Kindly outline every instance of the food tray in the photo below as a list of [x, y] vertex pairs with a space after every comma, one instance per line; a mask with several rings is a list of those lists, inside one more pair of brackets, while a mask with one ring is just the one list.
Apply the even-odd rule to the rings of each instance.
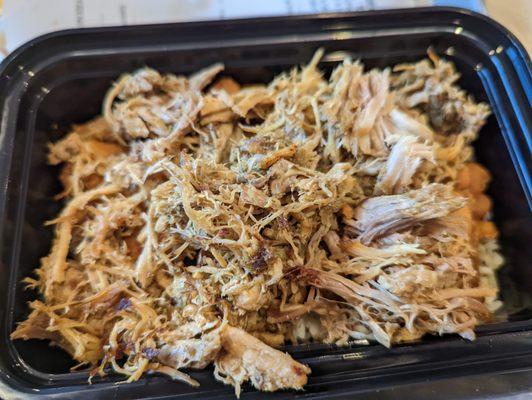
[[28, 312], [26, 302], [36, 297], [35, 292], [25, 291], [21, 279], [31, 273], [48, 250], [54, 233], [42, 223], [56, 215], [61, 205], [51, 199], [60, 191], [58, 168], [46, 165], [47, 142], [59, 139], [72, 123], [83, 122], [99, 113], [104, 92], [121, 73], [148, 65], [163, 72], [188, 73], [220, 60], [226, 64], [226, 73], [242, 83], [268, 81], [277, 73], [294, 65], [308, 62], [316, 49], [324, 46], [327, 55], [321, 66], [328, 70], [347, 55], [361, 59], [367, 67], [381, 67], [422, 59], [430, 45], [438, 54], [453, 61], [462, 75], [459, 84], [479, 101], [489, 102], [493, 112], [475, 145], [478, 160], [494, 175], [488, 193], [494, 201], [494, 218], [500, 230], [502, 250], [507, 262], [500, 272], [501, 296], [505, 303], [509, 319], [478, 328], [478, 341], [470, 342], [451, 336], [424, 339], [421, 343], [397, 346], [389, 350], [379, 345], [339, 347], [324, 345], [289, 346], [285, 348], [297, 359], [310, 365], [313, 372], [304, 392], [260, 393], [246, 386], [241, 398], [346, 397], [355, 398], [469, 398], [532, 391], [532, 220], [531, 216], [532, 196], [530, 145], [532, 85], [530, 59], [519, 43], [507, 30], [488, 18], [463, 10], [447, 8], [429, 8], [344, 14], [332, 14], [223, 21], [71, 30], [49, 34], [31, 41], [8, 56], [0, 66], [0, 97], [2, 116], [0, 127], [0, 398], [104, 399], [163, 398], [220, 398], [232, 395], [234, 389], [216, 382], [210, 369], [190, 373], [202, 386], [196, 389], [162, 376], [149, 376], [130, 384], [117, 384], [123, 377], [111, 375], [87, 385], [87, 372], [68, 372], [73, 363], [67, 354], [43, 341], [9, 341], [9, 334]]

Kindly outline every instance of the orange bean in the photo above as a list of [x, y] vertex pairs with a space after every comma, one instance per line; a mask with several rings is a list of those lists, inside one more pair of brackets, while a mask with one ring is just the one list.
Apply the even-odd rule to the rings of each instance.
[[456, 188], [461, 190], [469, 188], [470, 182], [470, 177], [469, 168], [465, 167], [459, 171], [457, 175], [456, 186]]
[[490, 221], [478, 221], [476, 227], [478, 238], [481, 239], [485, 238], [488, 239], [496, 239], [498, 236], [498, 231], [494, 223]]
[[221, 90], [225, 90], [228, 94], [233, 94], [237, 92], [241, 89], [240, 85], [232, 78], [228, 77], [223, 77], [219, 79], [212, 85], [213, 89]]
[[474, 196], [471, 200], [471, 207], [473, 215], [476, 219], [481, 219], [491, 210], [492, 204], [491, 199], [487, 196], [483, 194], [479, 194]]
[[469, 187], [470, 191], [474, 194], [479, 194], [484, 192], [491, 178], [489, 173], [484, 167], [477, 163], [468, 163], [467, 167], [469, 171]]

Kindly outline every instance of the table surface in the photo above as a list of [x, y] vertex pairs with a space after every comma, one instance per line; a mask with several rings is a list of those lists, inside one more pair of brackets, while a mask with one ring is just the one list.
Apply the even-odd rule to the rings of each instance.
[[[219, 0], [211, 2], [202, 2], [203, 8], [190, 7], [190, 0], [157, 0], [160, 10], [146, 9], [141, 0], [131, 0], [125, 3], [121, 0], [43, 0], [0, 0], [0, 53], [7, 53], [33, 37], [51, 30], [86, 26], [127, 24], [194, 19], [216, 19], [219, 13], [228, 18], [245, 15], [277, 14], [286, 8], [285, 0], [270, 0], [265, 8], [244, 0]], [[532, 53], [532, 0], [367, 0], [348, 0], [345, 4], [350, 4], [356, 9], [355, 5], [370, 4], [380, 5], [377, 8], [421, 4], [455, 5], [460, 4], [485, 4], [489, 15], [500, 22], [514, 33], [526, 47], [529, 53]], [[298, 11], [289, 7], [286, 11], [309, 13], [325, 7], [323, 10], [346, 9], [343, 2], [334, 0], [308, 0], [295, 2], [286, 0], [287, 4], [298, 4]], [[46, 8], [48, 3], [64, 3], [60, 12]], [[30, 6], [38, 10], [30, 15], [25, 11]], [[106, 2], [105, 7], [98, 6], [101, 2]], [[189, 7], [176, 7], [179, 5], [189, 5]], [[166, 10], [163, 14], [162, 9]]]
[[523, 44], [531, 56], [532, 54], [532, 0], [484, 0], [488, 11], [489, 16], [490, 16], [502, 24], [514, 33]]

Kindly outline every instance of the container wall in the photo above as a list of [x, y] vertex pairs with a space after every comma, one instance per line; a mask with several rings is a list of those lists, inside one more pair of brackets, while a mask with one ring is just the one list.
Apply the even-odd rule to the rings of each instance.
[[[494, 112], [483, 129], [475, 146], [478, 159], [494, 176], [488, 192], [494, 202], [494, 218], [501, 232], [501, 244], [506, 263], [500, 273], [501, 295], [507, 306], [509, 322], [483, 328], [486, 342], [465, 343], [455, 338], [429, 339], [416, 346], [401, 346], [391, 351], [378, 346], [343, 348], [316, 345], [291, 347], [290, 351], [310, 364], [314, 371], [309, 390], [318, 392], [331, 389], [328, 382], [341, 371], [350, 371], [362, 377], [383, 377], [393, 371], [414, 372], [424, 365], [437, 366], [436, 353], [451, 364], [481, 359], [496, 333], [501, 335], [500, 349], [518, 349], [519, 340], [512, 333], [530, 329], [532, 284], [531, 245], [531, 214], [519, 164], [520, 124], [529, 122], [513, 112], [507, 100], [509, 95], [500, 67], [489, 54], [489, 46], [471, 34], [457, 35], [452, 27], [453, 19], [448, 17], [447, 25], [417, 22], [423, 29], [396, 28], [356, 30], [356, 19], [347, 21], [335, 20], [315, 31], [303, 25], [297, 18], [285, 32], [265, 38], [258, 34], [256, 40], [242, 37], [241, 31], [229, 32], [227, 41], [204, 38], [197, 46], [172, 41], [165, 45], [136, 47], [131, 44], [134, 36], [120, 36], [114, 49], [97, 47], [105, 30], [94, 38], [88, 34], [85, 51], [64, 50], [54, 59], [46, 59], [36, 51], [34, 55], [41, 63], [34, 62], [39, 73], [25, 83], [16, 112], [12, 110], [13, 126], [9, 163], [9, 182], [3, 195], [2, 240], [1, 265], [6, 298], [2, 312], [2, 362], [0, 368], [13, 368], [14, 379], [20, 381], [21, 387], [30, 382], [38, 387], [84, 386], [87, 374], [69, 374], [69, 368], [74, 364], [68, 355], [42, 341], [10, 342], [6, 336], [28, 313], [26, 302], [36, 298], [35, 292], [25, 290], [20, 281], [39, 265], [39, 258], [48, 254], [53, 231], [42, 223], [58, 214], [61, 205], [52, 199], [60, 190], [58, 179], [59, 168], [48, 166], [46, 162], [47, 144], [61, 137], [72, 124], [84, 122], [99, 113], [105, 91], [121, 73], [147, 65], [164, 72], [189, 73], [219, 60], [226, 64], [225, 74], [243, 83], [268, 82], [276, 74], [293, 66], [307, 63], [317, 48], [324, 47], [327, 55], [321, 67], [328, 71], [346, 56], [361, 59], [369, 69], [422, 59], [430, 45], [441, 55], [454, 61], [462, 76], [459, 84], [479, 100], [490, 103]], [[161, 393], [201, 394], [177, 383], [170, 384], [163, 378], [150, 378], [131, 386], [142, 385]], [[195, 374], [204, 384], [202, 390], [228, 392], [219, 384], [214, 383], [209, 370]], [[346, 353], [359, 353], [357, 361], [342, 361]], [[98, 392], [105, 393], [106, 385], [96, 384]], [[317, 22], [308, 17], [310, 25]]]

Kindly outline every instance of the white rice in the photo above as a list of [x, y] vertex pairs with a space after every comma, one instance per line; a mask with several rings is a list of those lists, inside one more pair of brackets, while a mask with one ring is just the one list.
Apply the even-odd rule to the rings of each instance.
[[[499, 286], [497, 276], [497, 271], [504, 263], [504, 259], [499, 251], [499, 245], [497, 239], [489, 239], [481, 242], [479, 246], [479, 254], [480, 264], [479, 268], [480, 278], [480, 286], [499, 290]], [[498, 295], [487, 297], [485, 300], [486, 305], [491, 312], [494, 313], [502, 308], [503, 302], [499, 299]]]

